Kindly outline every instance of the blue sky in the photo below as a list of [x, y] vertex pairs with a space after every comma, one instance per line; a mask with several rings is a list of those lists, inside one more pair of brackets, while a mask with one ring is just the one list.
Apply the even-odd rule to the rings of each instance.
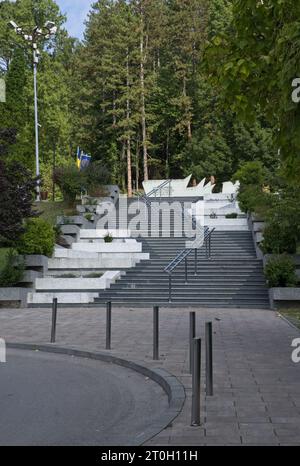
[[70, 35], [81, 39], [83, 38], [84, 22], [90, 9], [91, 4], [95, 3], [95, 0], [55, 0], [59, 6], [63, 14], [66, 14], [68, 19], [66, 25], [65, 25]]

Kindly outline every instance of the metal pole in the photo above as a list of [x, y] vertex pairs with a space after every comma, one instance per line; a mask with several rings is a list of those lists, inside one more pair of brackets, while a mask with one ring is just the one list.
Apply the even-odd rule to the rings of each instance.
[[196, 314], [193, 310], [193, 312], [190, 312], [190, 318], [189, 337], [189, 372], [192, 373], [193, 369], [193, 354], [194, 356], [193, 344], [195, 336], [196, 324]]
[[170, 272], [169, 274], [169, 300], [170, 304], [172, 300], [172, 276]]
[[200, 426], [200, 389], [201, 367], [201, 338], [194, 338], [193, 343], [193, 348], [194, 352], [193, 361], [192, 384], [192, 407], [191, 426]]
[[154, 305], [153, 310], [153, 360], [159, 360], [159, 307]]
[[57, 314], [57, 298], [53, 298], [52, 307], [52, 321], [51, 334], [51, 338], [50, 342], [53, 343], [55, 343], [56, 337], [56, 332]]
[[197, 249], [195, 249], [195, 273], [193, 274], [197, 275], [198, 270], [197, 257]]
[[52, 182], [52, 200], [54, 203], [55, 199], [55, 177], [56, 159], [56, 143], [54, 143], [53, 150], [53, 159]]
[[188, 281], [188, 269], [187, 256], [185, 259], [185, 282], [187, 285]]
[[112, 308], [111, 302], [107, 302], [106, 307], [106, 350], [110, 350], [111, 348], [111, 306]]
[[205, 334], [206, 356], [206, 395], [209, 396], [213, 396], [213, 357], [212, 326], [212, 322], [206, 322], [205, 327]]
[[[34, 49], [34, 61], [33, 67], [34, 71], [34, 102], [35, 124], [35, 141], [36, 163], [36, 177], [40, 177], [39, 158], [39, 130], [38, 125], [39, 127], [38, 120], [38, 107], [37, 86], [37, 64], [35, 61], [36, 60], [35, 56], [36, 54]], [[40, 180], [38, 180], [37, 183], [37, 201], [40, 201]]]

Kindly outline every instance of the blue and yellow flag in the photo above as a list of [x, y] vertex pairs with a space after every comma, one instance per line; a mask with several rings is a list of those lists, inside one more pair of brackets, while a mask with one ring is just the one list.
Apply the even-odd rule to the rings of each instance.
[[81, 155], [80, 164], [80, 169], [84, 169], [85, 168], [90, 164], [91, 160], [91, 156], [87, 154], [84, 154], [82, 151]]
[[91, 160], [92, 157], [90, 155], [86, 154], [81, 150], [80, 151], [80, 147], [78, 147], [77, 150], [76, 161], [76, 165], [79, 171], [85, 168], [90, 164]]
[[78, 170], [80, 170], [81, 166], [81, 154], [80, 147], [77, 148], [76, 163]]

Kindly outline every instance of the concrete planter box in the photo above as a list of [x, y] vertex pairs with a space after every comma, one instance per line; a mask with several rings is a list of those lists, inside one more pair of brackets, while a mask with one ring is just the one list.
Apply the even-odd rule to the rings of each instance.
[[72, 236], [76, 238], [77, 240], [80, 236], [80, 228], [76, 225], [61, 225], [60, 230], [61, 228], [61, 233], [64, 235]]
[[276, 309], [282, 305], [287, 304], [291, 305], [291, 303], [298, 304], [300, 304], [300, 288], [287, 287], [283, 288], [281, 287], [277, 287], [279, 288], [270, 288], [269, 291], [270, 304], [272, 309]]
[[131, 234], [130, 230], [126, 229], [90, 229], [92, 230], [85, 229], [81, 229], [80, 232], [80, 239], [102, 239], [109, 234], [114, 238], [128, 238], [132, 235]]
[[255, 232], [254, 234], [256, 243], [261, 243], [263, 240], [263, 233], [261, 232]]
[[110, 253], [114, 254], [119, 253], [142, 252], [142, 244], [134, 240], [128, 241], [124, 240], [126, 241], [122, 243], [113, 243], [115, 242], [107, 243], [72, 243], [72, 250], [77, 251], [81, 251], [93, 253]]
[[253, 224], [253, 231], [256, 232], [262, 232], [264, 230], [265, 226], [265, 222], [263, 221], [254, 221]]
[[46, 273], [48, 268], [48, 257], [41, 255], [26, 255], [25, 257], [24, 255], [25, 265], [26, 269], [30, 269]]
[[206, 226], [209, 226], [210, 228], [214, 228], [217, 230], [222, 230], [227, 231], [231, 230], [236, 231], [246, 231], [248, 230], [248, 226], [247, 219], [245, 218], [227, 219], [223, 217], [219, 217], [221, 218], [206, 218], [205, 222]]
[[28, 303], [29, 307], [34, 307], [32, 306], [38, 307], [40, 306], [51, 307], [54, 298], [58, 298], [58, 304], [67, 305], [84, 305], [93, 303], [94, 299], [98, 297], [99, 293], [78, 292], [76, 293], [53, 293], [50, 292], [46, 293], [28, 293]]
[[[57, 269], [68, 270], [82, 270], [86, 269], [90, 270], [109, 269], [125, 269], [133, 267], [142, 260], [149, 260], [149, 253], [139, 253], [121, 254], [113, 255], [114, 257], [110, 254], [96, 254], [96, 259], [94, 252], [91, 257], [87, 258], [85, 254], [84, 257], [78, 257], [70, 258], [64, 257], [49, 259], [49, 271]], [[76, 250], [71, 252], [77, 252]]]
[[15, 307], [13, 308], [27, 307], [27, 295], [32, 290], [28, 288], [16, 287], [9, 287], [5, 288], [0, 288], [0, 307]]
[[80, 226], [84, 224], [85, 222], [83, 217], [79, 216], [72, 216], [66, 217], [62, 216], [58, 216], [57, 219], [57, 224], [60, 225], [76, 225]]
[[61, 291], [77, 292], [75, 291], [86, 292], [84, 291], [93, 292], [99, 290], [103, 290], [109, 288], [111, 284], [115, 282], [120, 276], [120, 271], [109, 271], [104, 273], [102, 277], [98, 278], [53, 278], [49, 277], [37, 279], [35, 285], [36, 291]]

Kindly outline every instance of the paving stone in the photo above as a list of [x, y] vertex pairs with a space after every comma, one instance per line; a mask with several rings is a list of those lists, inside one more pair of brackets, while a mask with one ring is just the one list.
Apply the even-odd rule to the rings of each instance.
[[[191, 427], [191, 377], [188, 372], [189, 366], [188, 336], [189, 326], [189, 309], [160, 309], [160, 361], [152, 361], [152, 307], [139, 309], [113, 308], [112, 321], [112, 333], [113, 355], [164, 369], [178, 376], [185, 387], [187, 399], [183, 409], [170, 428], [166, 429], [148, 442], [150, 446], [180, 445], [300, 445], [300, 364], [293, 364], [290, 360], [291, 340], [300, 336], [299, 332], [277, 317], [276, 313], [267, 310], [223, 309], [196, 309], [198, 334], [204, 339], [205, 321], [213, 321], [214, 331], [214, 397], [205, 397], [204, 387], [205, 379], [205, 363], [202, 368], [201, 424], [199, 428]], [[105, 309], [98, 308], [84, 309], [60, 309], [58, 311], [57, 345], [93, 351], [103, 351], [105, 347]], [[49, 332], [51, 325], [51, 309], [0, 309], [0, 337], [9, 341], [49, 343]], [[221, 320], [215, 321], [215, 316]]]

